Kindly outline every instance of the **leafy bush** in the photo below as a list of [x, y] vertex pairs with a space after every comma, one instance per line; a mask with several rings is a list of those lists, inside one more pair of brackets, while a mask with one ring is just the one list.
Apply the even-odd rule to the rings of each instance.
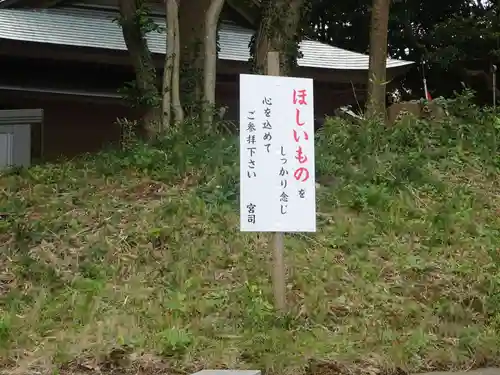
[[411, 372], [473, 366], [496, 361], [500, 353], [500, 276], [499, 260], [500, 196], [497, 183], [499, 122], [494, 112], [469, 106], [465, 95], [446, 103], [452, 116], [440, 122], [406, 120], [391, 127], [375, 123], [354, 124], [331, 118], [316, 136], [318, 175], [332, 177], [335, 183], [318, 188], [318, 233], [286, 235], [290, 313], [277, 317], [272, 304], [272, 291], [268, 275], [270, 256], [267, 235], [238, 232], [238, 140], [226, 132], [193, 128], [191, 123], [175, 129], [152, 146], [134, 141], [122, 151], [109, 151], [70, 162], [38, 166], [1, 177], [0, 213], [5, 213], [0, 223], [0, 366], [48, 374], [56, 368], [76, 373], [85, 367], [103, 373], [114, 373], [114, 366], [124, 367], [119, 372], [157, 373], [172, 368], [193, 372], [199, 368], [262, 368], [274, 374], [315, 372], [312, 362], [321, 361], [321, 375], [340, 372], [381, 373], [400, 368]]
[[320, 175], [334, 174], [338, 178], [381, 179], [394, 184], [418, 183], [426, 182], [421, 178], [430, 165], [453, 163], [473, 164], [490, 171], [498, 171], [500, 159], [498, 155], [500, 134], [500, 119], [490, 109], [480, 109], [472, 104], [470, 92], [466, 91], [464, 95], [460, 95], [453, 99], [441, 102], [451, 115], [442, 121], [436, 122], [406, 118], [394, 126], [389, 127], [376, 123], [363, 122], [354, 124], [340, 119], [332, 118], [327, 120], [324, 127], [317, 136], [317, 170]]

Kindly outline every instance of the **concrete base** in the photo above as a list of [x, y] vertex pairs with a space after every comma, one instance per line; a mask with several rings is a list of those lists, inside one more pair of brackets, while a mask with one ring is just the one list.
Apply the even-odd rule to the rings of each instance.
[[468, 371], [445, 372], [434, 372], [419, 374], [417, 375], [500, 375], [500, 368], [485, 368], [483, 369], [479, 369]]
[[[259, 370], [202, 370], [191, 375], [261, 375], [261, 371]], [[496, 375], [500, 375], [500, 374], [493, 374]], [[489, 374], [484, 374], [487, 375]]]

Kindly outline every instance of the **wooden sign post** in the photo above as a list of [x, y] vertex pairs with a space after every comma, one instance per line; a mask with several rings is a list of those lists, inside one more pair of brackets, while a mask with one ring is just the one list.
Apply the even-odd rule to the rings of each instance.
[[313, 79], [286, 77], [280, 77], [279, 52], [269, 52], [267, 56], [267, 75], [240, 74], [240, 221], [241, 231], [254, 232], [273, 232], [273, 256], [272, 275], [273, 289], [276, 309], [283, 313], [286, 309], [286, 288], [284, 254], [284, 232], [316, 232], [314, 134]]
[[[284, 236], [282, 232], [275, 232], [273, 235], [273, 255], [272, 274], [273, 290], [276, 309], [283, 313], [286, 309], [286, 277], [284, 257]], [[271, 51], [267, 55], [267, 74], [271, 76], [280, 76], [280, 61], [279, 52]]]

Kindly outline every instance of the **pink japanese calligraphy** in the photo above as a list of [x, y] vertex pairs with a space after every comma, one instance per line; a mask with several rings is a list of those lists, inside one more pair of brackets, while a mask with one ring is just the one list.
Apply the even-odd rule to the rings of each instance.
[[[308, 181], [310, 177], [309, 166], [309, 159], [307, 154], [303, 151], [302, 142], [309, 140], [309, 134], [301, 128], [306, 124], [301, 118], [301, 110], [304, 106], [308, 106], [307, 97], [307, 90], [301, 89], [293, 89], [292, 101], [295, 106], [295, 127], [293, 130], [293, 138], [296, 144], [295, 159], [299, 162], [299, 167], [294, 170], [293, 175], [296, 181], [303, 182]], [[305, 198], [305, 189], [300, 189], [298, 193], [300, 198]]]

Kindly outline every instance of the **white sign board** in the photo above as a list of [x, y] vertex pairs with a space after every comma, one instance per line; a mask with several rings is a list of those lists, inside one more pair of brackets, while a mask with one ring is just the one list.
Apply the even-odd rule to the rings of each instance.
[[316, 232], [315, 172], [313, 79], [241, 74], [240, 79], [240, 213], [241, 231], [258, 232]]

